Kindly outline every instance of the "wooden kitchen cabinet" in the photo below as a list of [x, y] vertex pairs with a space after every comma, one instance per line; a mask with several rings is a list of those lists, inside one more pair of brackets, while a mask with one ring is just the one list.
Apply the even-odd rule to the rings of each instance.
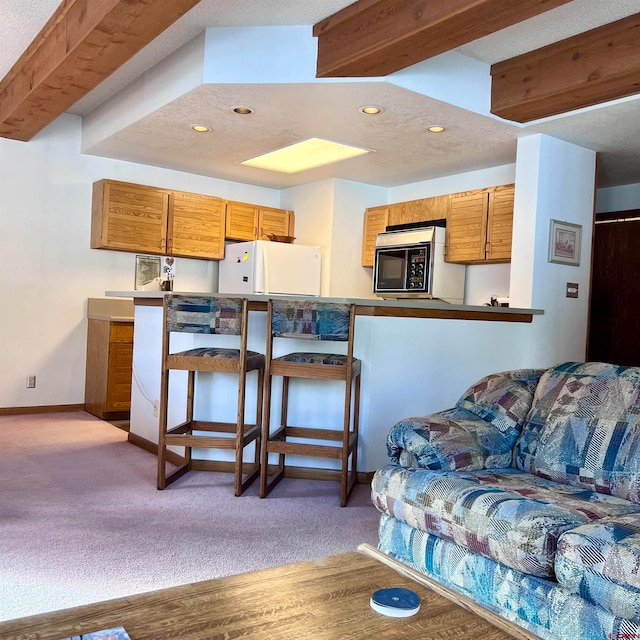
[[449, 195], [441, 196], [369, 208], [365, 210], [363, 232], [362, 258], [361, 263], [363, 267], [373, 267], [376, 236], [386, 230], [387, 226], [447, 218], [449, 203]]
[[167, 254], [174, 256], [209, 259], [222, 259], [224, 255], [224, 245], [225, 213], [226, 203], [223, 199], [215, 197], [182, 192], [172, 192], [169, 201], [168, 231], [167, 236]]
[[272, 234], [288, 236], [294, 236], [294, 213], [291, 211], [266, 207], [239, 202], [229, 201], [227, 205], [225, 237], [229, 240], [250, 241], [258, 239], [263, 240], [268, 240], [267, 234]]
[[230, 240], [248, 241], [256, 239], [258, 211], [258, 207], [248, 204], [239, 202], [227, 201], [225, 237]]
[[450, 195], [450, 207], [447, 224], [445, 261], [450, 262], [468, 264], [510, 262], [511, 258], [511, 246], [513, 222], [514, 185], [506, 185], [488, 189], [459, 193]]
[[86, 411], [102, 419], [114, 419], [127, 418], [130, 412], [133, 342], [133, 322], [96, 319], [88, 319], [87, 351], [84, 407]]
[[257, 239], [262, 240], [268, 240], [268, 235], [271, 234], [286, 236], [294, 236], [294, 222], [295, 220], [293, 211], [277, 209], [265, 207], [260, 207], [258, 214], [258, 228]]
[[448, 214], [450, 199], [449, 195], [444, 195], [393, 204], [389, 206], [389, 218], [388, 225], [395, 225], [436, 220], [441, 219], [446, 219]]
[[374, 267], [374, 255], [376, 236], [380, 233], [384, 232], [389, 223], [390, 210], [390, 206], [379, 206], [366, 209], [364, 216], [362, 253], [361, 263], [363, 267]]
[[91, 248], [107, 249], [154, 254], [165, 254], [169, 205], [169, 192], [165, 190], [146, 186], [108, 180], [101, 180], [93, 184]]
[[91, 247], [95, 248], [206, 259], [221, 259], [224, 255], [225, 201], [219, 198], [109, 180], [99, 180], [93, 187]]

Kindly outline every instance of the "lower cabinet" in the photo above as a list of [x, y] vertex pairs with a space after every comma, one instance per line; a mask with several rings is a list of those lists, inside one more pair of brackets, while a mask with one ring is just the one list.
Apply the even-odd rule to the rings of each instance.
[[119, 419], [129, 417], [131, 393], [133, 341], [133, 322], [126, 322], [107, 320], [89, 319], [88, 323], [85, 389], [85, 410], [102, 419]]

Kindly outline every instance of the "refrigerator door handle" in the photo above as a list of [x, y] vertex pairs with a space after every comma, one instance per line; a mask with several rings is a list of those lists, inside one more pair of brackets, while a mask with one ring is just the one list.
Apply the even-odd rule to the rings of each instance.
[[264, 294], [268, 295], [271, 293], [270, 288], [270, 283], [269, 272], [270, 274], [269, 265], [269, 258], [268, 260], [269, 251], [262, 251], [263, 271], [263, 282]]

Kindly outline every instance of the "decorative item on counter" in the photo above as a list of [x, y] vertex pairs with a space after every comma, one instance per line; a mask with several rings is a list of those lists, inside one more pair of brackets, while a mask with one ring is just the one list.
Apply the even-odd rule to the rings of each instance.
[[166, 291], [173, 291], [173, 286], [175, 274], [176, 266], [175, 258], [171, 257], [166, 257], [163, 259], [162, 274], [163, 279], [161, 283], [161, 290]]
[[135, 278], [134, 290], [155, 290], [152, 288], [145, 288], [149, 286], [156, 286], [156, 290], [160, 290], [159, 285], [152, 285], [155, 281], [160, 279], [161, 263], [161, 258], [157, 256], [136, 255]]
[[290, 236], [274, 234], [267, 234], [267, 238], [271, 241], [276, 242], [289, 243], [291, 243], [297, 238]]
[[509, 297], [500, 297], [493, 295], [490, 299], [490, 303], [486, 303], [485, 306], [504, 307], [509, 307]]
[[164, 290], [163, 288], [165, 280], [161, 277], [156, 277], [154, 279], [144, 283], [135, 290], [142, 291], [160, 291]]
[[176, 266], [175, 258], [171, 257], [166, 257], [163, 259], [162, 274], [165, 278], [169, 280], [173, 280], [175, 276]]

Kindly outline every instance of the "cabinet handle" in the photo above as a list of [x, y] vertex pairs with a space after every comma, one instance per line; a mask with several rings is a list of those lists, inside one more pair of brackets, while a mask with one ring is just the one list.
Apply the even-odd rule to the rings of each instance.
[[485, 247], [485, 253], [486, 255], [490, 255], [491, 251], [491, 243], [488, 241], [487, 240]]

